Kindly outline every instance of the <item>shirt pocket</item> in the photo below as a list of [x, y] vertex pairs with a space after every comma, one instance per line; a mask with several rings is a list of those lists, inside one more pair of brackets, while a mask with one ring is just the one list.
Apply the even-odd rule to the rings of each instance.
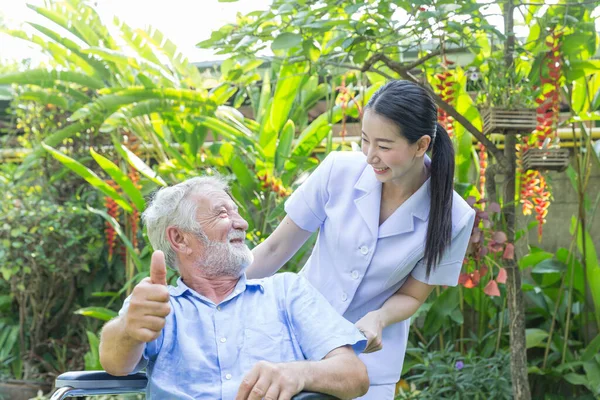
[[287, 336], [287, 330], [282, 322], [276, 321], [271, 322], [262, 323], [244, 328], [244, 339], [242, 351], [242, 365], [244, 374], [248, 373], [256, 363], [263, 360], [276, 363], [287, 361], [282, 357], [284, 353], [283, 349], [290, 340]]

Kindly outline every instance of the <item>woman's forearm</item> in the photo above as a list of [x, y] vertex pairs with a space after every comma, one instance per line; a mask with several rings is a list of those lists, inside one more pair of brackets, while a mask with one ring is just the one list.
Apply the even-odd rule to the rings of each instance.
[[251, 279], [262, 278], [270, 276], [276, 272], [295, 254], [311, 235], [312, 233], [299, 228], [287, 215], [284, 219], [270, 236], [252, 250], [254, 261], [248, 268], [246, 272], [247, 277]]
[[254, 258], [253, 262], [246, 271], [246, 274], [249, 279], [257, 279], [270, 276], [277, 272], [283, 265], [287, 261], [278, 256], [270, 247], [267, 239], [254, 248], [252, 251]]
[[377, 312], [380, 314], [380, 317], [384, 327], [400, 322], [409, 318], [418, 310], [422, 303], [415, 298], [408, 295], [397, 292], [388, 299]]

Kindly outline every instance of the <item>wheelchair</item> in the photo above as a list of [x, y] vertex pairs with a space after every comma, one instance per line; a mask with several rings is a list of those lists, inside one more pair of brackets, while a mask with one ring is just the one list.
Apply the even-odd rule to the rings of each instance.
[[[113, 376], [103, 371], [69, 371], [58, 376], [55, 382], [56, 391], [51, 395], [51, 400], [61, 400], [69, 397], [141, 393], [145, 392], [147, 384], [147, 378], [145, 372], [140, 372], [135, 374], [124, 376]], [[291, 400], [339, 400], [335, 397], [324, 394], [311, 392], [301, 392], [294, 396]]]

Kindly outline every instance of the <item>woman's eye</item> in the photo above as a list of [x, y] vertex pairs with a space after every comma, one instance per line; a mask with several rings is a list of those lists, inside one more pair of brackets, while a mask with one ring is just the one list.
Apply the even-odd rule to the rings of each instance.
[[390, 148], [380, 146], [378, 147], [382, 150], [389, 150]]
[[369, 141], [367, 139], [363, 137], [362, 140], [362, 141], [367, 142]]

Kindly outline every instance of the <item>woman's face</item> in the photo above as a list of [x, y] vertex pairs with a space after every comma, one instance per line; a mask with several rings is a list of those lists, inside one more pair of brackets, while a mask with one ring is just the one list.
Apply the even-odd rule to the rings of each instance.
[[425, 150], [421, 151], [419, 144], [420, 140], [411, 145], [406, 138], [401, 134], [400, 129], [397, 125], [388, 119], [376, 113], [372, 109], [367, 109], [363, 117], [362, 132], [362, 151], [366, 155], [368, 164], [372, 167], [379, 181], [383, 182], [387, 182], [400, 179], [417, 164], [418, 158], [423, 156]]

